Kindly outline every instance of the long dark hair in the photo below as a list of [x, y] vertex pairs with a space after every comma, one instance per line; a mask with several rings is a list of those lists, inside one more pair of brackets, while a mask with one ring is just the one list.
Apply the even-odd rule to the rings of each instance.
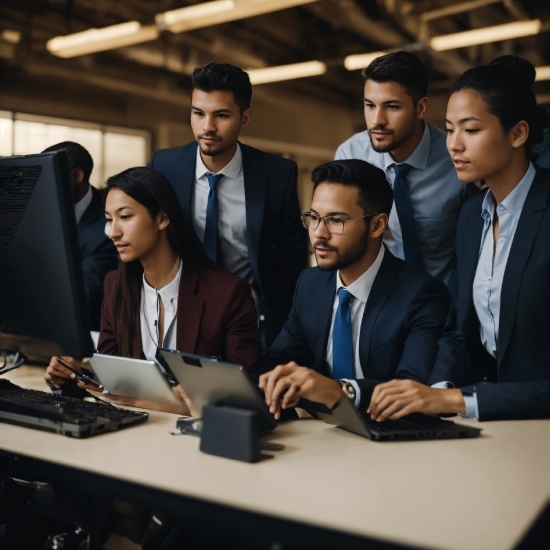
[[486, 103], [488, 111], [499, 118], [503, 130], [507, 132], [519, 122], [523, 120], [527, 122], [529, 129], [529, 134], [526, 144], [527, 153], [530, 146], [538, 141], [540, 130], [537, 118], [537, 106], [535, 97], [531, 88], [534, 82], [536, 73], [532, 64], [525, 59], [511, 55], [498, 57], [489, 65], [476, 67], [468, 70], [460, 76], [450, 89], [450, 95], [463, 89], [467, 89], [477, 92]]
[[[181, 260], [184, 266], [193, 265], [217, 268], [205, 253], [199, 240], [185, 218], [184, 214], [175, 191], [165, 177], [154, 170], [143, 167], [134, 167], [126, 170], [107, 179], [104, 200], [112, 189], [119, 189], [146, 208], [153, 219], [161, 210], [165, 213], [169, 221], [167, 232], [170, 244]], [[139, 322], [143, 268], [139, 259], [125, 263], [120, 260], [112, 291], [113, 307], [115, 316], [113, 329], [121, 356], [132, 357], [132, 340]]]

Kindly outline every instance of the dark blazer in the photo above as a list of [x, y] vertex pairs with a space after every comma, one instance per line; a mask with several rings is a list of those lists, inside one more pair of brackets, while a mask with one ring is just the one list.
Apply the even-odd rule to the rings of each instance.
[[[258, 338], [257, 315], [249, 284], [245, 281], [223, 271], [205, 267], [184, 266], [179, 286], [176, 343], [179, 351], [208, 356], [217, 356], [226, 361], [242, 365], [248, 369], [254, 369], [261, 357], [261, 349]], [[105, 297], [102, 308], [101, 329], [98, 345], [98, 353], [119, 355], [119, 346], [113, 330], [115, 318], [112, 292], [117, 271], [108, 274], [105, 280]], [[134, 334], [132, 357], [143, 358], [140, 324], [138, 315], [135, 321], [137, 329]]]
[[103, 200], [99, 191], [92, 186], [92, 201], [83, 214], [77, 226], [78, 235], [82, 264], [82, 268], [92, 330], [98, 331], [100, 327], [101, 304], [103, 299], [103, 285], [106, 274], [118, 266], [118, 254], [115, 247], [104, 231], [106, 222], [105, 218]]
[[456, 317], [443, 338], [431, 381], [449, 381], [458, 386], [474, 385], [463, 389], [477, 392], [479, 420], [538, 418], [550, 418], [550, 172], [540, 169], [537, 173], [523, 207], [508, 259], [502, 284], [497, 355], [496, 360], [486, 352], [481, 342], [478, 320], [473, 301], [473, 282], [477, 266], [483, 226], [481, 211], [483, 195], [474, 198], [464, 206], [459, 219], [456, 244], [459, 288]]
[[[300, 273], [307, 267], [307, 231], [301, 226], [300, 211], [296, 189], [297, 167], [295, 162], [240, 144], [242, 153], [245, 194], [248, 255], [259, 299], [260, 313], [265, 315], [266, 342], [271, 343], [282, 328], [291, 306], [294, 289]], [[157, 170], [167, 178], [175, 189], [186, 216], [192, 227], [192, 196], [194, 191], [197, 143], [193, 142], [181, 147], [157, 151], [150, 160], [148, 167]]]
[[[450, 305], [450, 297], [444, 283], [415, 269], [385, 250], [384, 258], [374, 282], [365, 307], [360, 333], [360, 361], [364, 379], [356, 379], [361, 391], [361, 406], [367, 407], [372, 391], [376, 384], [396, 378], [407, 378], [427, 383], [437, 353], [438, 341], [443, 332]], [[325, 360], [328, 337], [331, 326], [333, 306], [336, 293], [336, 272], [325, 272], [316, 267], [304, 271], [297, 285], [293, 306], [285, 326], [266, 356], [264, 367], [266, 371], [278, 365], [293, 361], [329, 376], [330, 372]]]

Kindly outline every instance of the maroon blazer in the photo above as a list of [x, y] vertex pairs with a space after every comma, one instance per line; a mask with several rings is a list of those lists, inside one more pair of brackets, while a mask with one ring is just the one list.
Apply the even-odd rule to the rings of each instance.
[[[250, 370], [256, 367], [261, 357], [261, 347], [259, 342], [257, 314], [249, 283], [224, 271], [206, 267], [184, 266], [181, 277], [178, 298], [176, 343], [178, 351], [208, 356], [217, 356], [228, 362], [239, 364]], [[119, 356], [119, 346], [113, 330], [114, 314], [114, 306], [112, 292], [116, 274], [116, 270], [109, 273], [105, 279], [98, 348], [99, 353]], [[133, 339], [132, 354], [134, 358], [143, 358], [139, 315], [135, 322], [137, 329]]]

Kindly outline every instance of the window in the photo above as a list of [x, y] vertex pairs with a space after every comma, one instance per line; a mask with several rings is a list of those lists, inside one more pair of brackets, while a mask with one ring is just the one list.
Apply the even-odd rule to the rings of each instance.
[[94, 161], [94, 168], [89, 182], [100, 189], [108, 177], [132, 166], [141, 166], [145, 164], [149, 153], [150, 135], [147, 131], [113, 127], [71, 120], [60, 119], [0, 111], [0, 156], [23, 155], [37, 153], [54, 144], [65, 141], [73, 141], [79, 143], [88, 150]]

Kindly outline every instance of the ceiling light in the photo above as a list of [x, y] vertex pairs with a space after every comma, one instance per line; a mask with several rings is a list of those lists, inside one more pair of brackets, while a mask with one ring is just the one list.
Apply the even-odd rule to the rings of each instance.
[[159, 35], [159, 31], [156, 26], [142, 26], [136, 20], [99, 29], [92, 28], [81, 32], [69, 35], [56, 37], [48, 41], [46, 45], [47, 49], [53, 54], [60, 57], [67, 58], [118, 48], [148, 41], [155, 40]]
[[3, 41], [14, 44], [18, 44], [20, 42], [21, 38], [21, 34], [19, 31], [13, 30], [5, 30], [0, 33], [0, 37]]
[[321, 75], [326, 73], [327, 67], [325, 63], [318, 61], [306, 62], [258, 69], [247, 70], [252, 84], [254, 85], [308, 77]]
[[432, 49], [436, 51], [442, 51], [470, 46], [494, 42], [538, 34], [541, 28], [541, 21], [537, 18], [536, 20], [522, 21], [456, 33], [431, 38], [429, 43]]
[[385, 54], [387, 52], [380, 51], [364, 54], [356, 54], [347, 56], [344, 60], [344, 65], [346, 69], [350, 71], [354, 70], [363, 69], [367, 67], [373, 60]]
[[169, 11], [156, 15], [156, 23], [162, 28], [167, 29], [174, 33], [184, 32], [189, 30], [207, 27], [228, 22], [247, 18], [314, 2], [318, 0], [212, 0], [196, 5]]
[[535, 81], [550, 80], [550, 65], [546, 66], [535, 67], [536, 72], [536, 76]]
[[175, 25], [189, 23], [194, 20], [199, 20], [203, 18], [210, 18], [214, 17], [218, 14], [232, 10], [235, 6], [234, 0], [214, 0], [191, 6], [168, 11], [157, 15], [156, 20], [157, 24], [170, 28]]

